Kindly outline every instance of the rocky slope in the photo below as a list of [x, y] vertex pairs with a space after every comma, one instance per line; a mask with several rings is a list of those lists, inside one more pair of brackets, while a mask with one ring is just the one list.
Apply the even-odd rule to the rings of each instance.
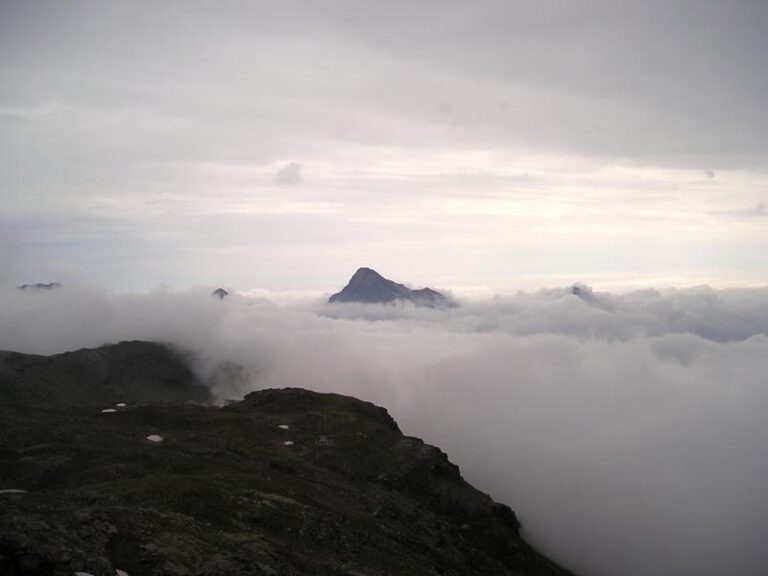
[[370, 268], [359, 268], [342, 290], [329, 298], [329, 303], [357, 302], [362, 303], [388, 303], [396, 301], [408, 301], [417, 305], [432, 307], [448, 306], [452, 303], [442, 294], [428, 287], [416, 290], [410, 289], [403, 285], [385, 278]]
[[210, 401], [210, 390], [201, 384], [187, 366], [181, 356], [164, 346], [155, 343], [135, 341], [103, 346], [96, 349], [86, 349], [50, 356], [42, 356], [0, 351], [0, 402], [9, 402], [31, 404], [65, 404], [125, 402], [159, 402]]
[[0, 403], [0, 575], [62, 575], [80, 571], [98, 576], [124, 573], [136, 575], [392, 575], [563, 575], [567, 573], [531, 549], [519, 536], [519, 524], [512, 510], [471, 487], [439, 449], [402, 434], [386, 410], [352, 398], [297, 389], [255, 391], [241, 401], [222, 408], [208, 405], [133, 403], [127, 405]]

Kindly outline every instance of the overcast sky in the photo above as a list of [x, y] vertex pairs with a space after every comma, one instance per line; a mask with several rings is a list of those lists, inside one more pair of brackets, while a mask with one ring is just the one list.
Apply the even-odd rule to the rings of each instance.
[[395, 279], [472, 294], [582, 281], [601, 287], [711, 283], [715, 285], [764, 284], [768, 278], [768, 73], [768, 1], [423, 1], [176, 1], [152, 2], [0, 0], [0, 284], [58, 280], [121, 289], [198, 285], [322, 292], [340, 287], [358, 266], [368, 265]]

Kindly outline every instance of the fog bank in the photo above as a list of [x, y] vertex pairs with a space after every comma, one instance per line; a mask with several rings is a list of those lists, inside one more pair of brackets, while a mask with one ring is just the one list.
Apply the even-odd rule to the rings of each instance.
[[768, 289], [715, 291], [707, 288], [663, 291], [645, 290], [622, 295], [595, 293], [583, 286], [500, 297], [447, 310], [420, 309], [410, 306], [328, 305], [315, 301], [287, 305], [235, 295], [223, 301], [210, 297], [208, 289], [118, 295], [77, 288], [32, 292], [7, 289], [0, 296], [0, 349], [46, 354], [128, 339], [162, 340], [194, 353], [200, 374], [208, 378], [222, 362], [236, 362], [248, 369], [243, 380], [220, 383], [213, 389], [220, 399], [239, 396], [253, 388], [292, 386], [350, 394], [387, 407], [405, 431], [442, 447], [470, 481], [518, 511], [529, 541], [580, 575], [764, 575], [768, 568], [762, 545], [768, 526], [768, 453], [768, 421], [762, 416], [768, 406]]

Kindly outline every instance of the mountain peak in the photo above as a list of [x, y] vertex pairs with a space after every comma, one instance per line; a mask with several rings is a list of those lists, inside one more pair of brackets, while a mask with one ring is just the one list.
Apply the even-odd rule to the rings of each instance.
[[417, 305], [433, 307], [450, 305], [448, 299], [440, 293], [429, 288], [414, 290], [386, 278], [371, 268], [362, 267], [357, 270], [343, 289], [330, 297], [329, 303], [359, 302], [364, 303], [388, 303], [400, 300], [409, 301]]
[[215, 290], [211, 293], [211, 296], [213, 296], [217, 297], [222, 300], [229, 295], [229, 292], [223, 288], [220, 287]]
[[384, 279], [379, 273], [374, 270], [370, 268], [364, 267], [359, 267], [352, 277], [352, 279], [373, 278], [377, 278]]

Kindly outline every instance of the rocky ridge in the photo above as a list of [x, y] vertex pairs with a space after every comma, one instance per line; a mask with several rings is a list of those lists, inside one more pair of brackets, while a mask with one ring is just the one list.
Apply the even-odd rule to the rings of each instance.
[[191, 401], [206, 402], [211, 400], [209, 389], [198, 381], [180, 354], [165, 346], [155, 343], [139, 341], [132, 341], [91, 349], [85, 349], [49, 356], [0, 351], [0, 401], [5, 403], [61, 405], [124, 402], [178, 402]]

